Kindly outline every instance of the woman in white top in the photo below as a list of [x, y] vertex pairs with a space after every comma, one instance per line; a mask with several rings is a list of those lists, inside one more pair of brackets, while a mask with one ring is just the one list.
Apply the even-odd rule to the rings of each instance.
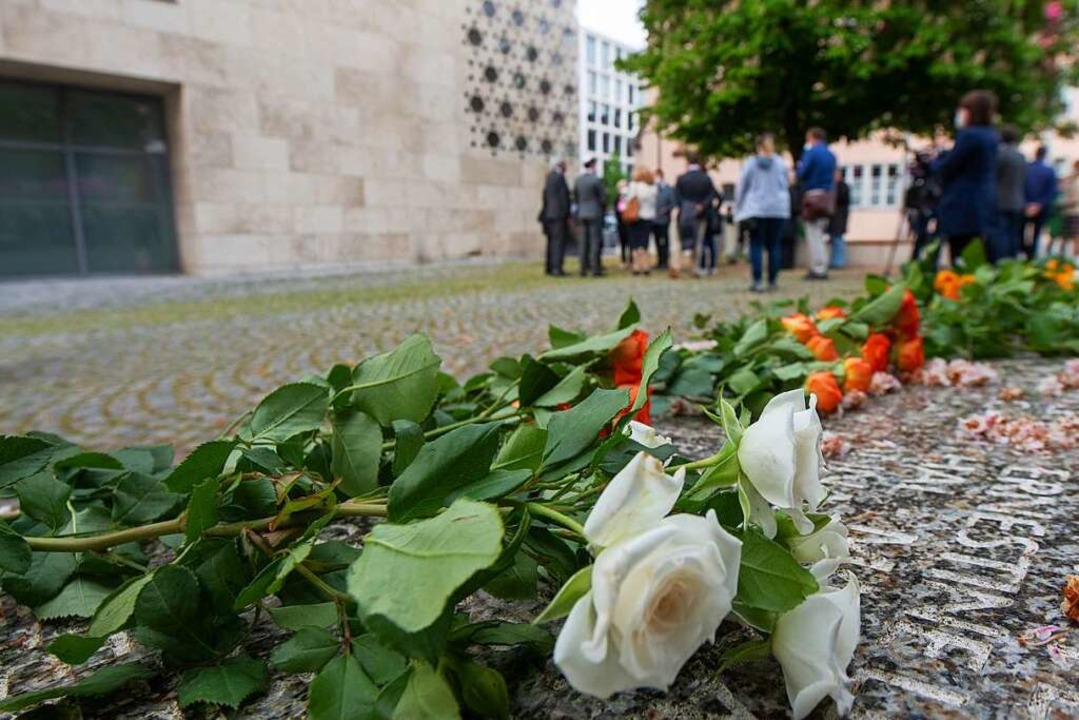
[[[658, 190], [655, 185], [653, 173], [645, 167], [637, 167], [626, 192], [627, 208], [632, 216], [632, 206], [636, 205], [636, 217], [631, 220], [627, 218], [633, 275], [650, 274], [651, 264], [648, 248], [652, 228], [656, 217], [657, 195]], [[628, 214], [624, 211], [624, 217]]]

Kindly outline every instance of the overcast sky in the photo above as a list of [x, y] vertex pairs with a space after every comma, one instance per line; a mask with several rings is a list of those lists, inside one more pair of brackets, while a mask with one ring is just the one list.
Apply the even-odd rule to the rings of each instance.
[[637, 48], [643, 47], [645, 40], [645, 33], [637, 18], [637, 13], [644, 0], [578, 0], [577, 7], [579, 20], [583, 26]]

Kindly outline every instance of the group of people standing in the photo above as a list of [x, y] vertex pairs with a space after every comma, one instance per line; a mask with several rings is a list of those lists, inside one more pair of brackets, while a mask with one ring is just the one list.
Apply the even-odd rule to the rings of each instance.
[[[575, 215], [580, 225], [581, 251], [580, 275], [604, 275], [601, 260], [604, 222], [609, 200], [613, 201], [624, 265], [637, 275], [648, 275], [655, 268], [677, 276], [683, 267], [696, 276], [714, 273], [721, 252], [717, 238], [723, 235], [724, 221], [737, 223], [739, 246], [743, 237], [748, 239], [754, 291], [764, 291], [764, 254], [768, 255], [768, 288], [774, 288], [781, 267], [793, 267], [794, 245], [801, 219], [810, 248], [811, 264], [807, 279], [826, 279], [828, 268], [845, 264], [845, 236], [850, 194], [826, 141], [824, 130], [813, 128], [807, 137], [806, 153], [795, 174], [777, 153], [772, 135], [760, 136], [757, 155], [748, 161], [736, 191], [736, 199], [723, 214], [724, 198], [696, 154], [687, 154], [688, 167], [672, 187], [661, 172], [638, 166], [629, 181], [620, 181], [616, 198], [608, 199], [605, 184], [596, 173], [596, 159], [589, 159], [571, 189], [565, 178], [565, 162], [555, 161], [545, 183], [540, 219], [548, 239], [547, 274], [564, 277], [563, 261], [571, 216]], [[670, 229], [673, 222], [677, 228], [682, 257], [672, 257]], [[650, 242], [655, 244], [656, 260], [654, 266], [649, 250]], [[831, 259], [825, 245], [827, 235], [832, 243]]]
[[[992, 262], [1023, 256], [1031, 260], [1042, 254], [1041, 239], [1044, 230], [1058, 211], [1062, 214], [1063, 226], [1054, 233], [1057, 237], [1074, 240], [1079, 252], [1079, 161], [1074, 162], [1071, 175], [1061, 182], [1052, 166], [1047, 161], [1047, 148], [1040, 146], [1029, 164], [1018, 147], [1021, 135], [1013, 125], [1007, 125], [996, 131], [997, 99], [991, 91], [975, 90], [964, 95], [959, 101], [954, 120], [957, 131], [953, 148], [933, 153], [928, 171], [940, 181], [939, 197], [929, 215], [935, 223], [935, 227], [924, 226], [919, 229], [915, 252], [916, 258], [936, 236], [948, 245], [953, 265], [972, 242], [981, 242], [986, 256]], [[1057, 200], [1063, 193], [1064, 205], [1057, 210]]]

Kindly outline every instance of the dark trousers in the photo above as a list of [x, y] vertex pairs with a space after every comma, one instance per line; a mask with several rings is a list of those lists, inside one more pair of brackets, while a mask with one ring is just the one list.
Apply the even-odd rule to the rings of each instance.
[[657, 251], [657, 263], [659, 269], [666, 269], [669, 265], [669, 221], [656, 221], [653, 225], [653, 236]]
[[566, 240], [568, 231], [567, 219], [558, 220], [544, 220], [544, 228], [547, 239], [546, 270], [547, 274], [562, 274]]
[[1037, 256], [1039, 248], [1040, 238], [1044, 224], [1048, 218], [1047, 213], [1043, 212], [1036, 215], [1025, 219], [1022, 249], [1028, 259], [1033, 259]]
[[629, 262], [629, 236], [628, 227], [622, 218], [621, 213], [616, 213], [618, 240], [619, 238], [620, 253], [622, 264]]
[[800, 221], [798, 217], [793, 216], [785, 221], [781, 233], [781, 269], [794, 269], [795, 265], [795, 251], [798, 241]]
[[763, 254], [767, 250], [768, 258], [768, 280], [770, 284], [775, 284], [782, 261], [782, 241], [784, 228], [788, 220], [783, 218], [757, 218], [750, 239], [750, 257], [752, 277], [754, 284], [760, 283], [763, 275]]
[[993, 262], [1016, 257], [1021, 250], [1023, 239], [1023, 219], [1021, 210], [1009, 211], [1001, 210], [999, 213], [997, 231], [995, 235], [995, 241], [991, 243], [990, 258]]
[[717, 236], [709, 230], [706, 231], [702, 240], [703, 244], [699, 255], [700, 259], [699, 264], [700, 269], [705, 270], [715, 270], [717, 263]]
[[[915, 240], [911, 261], [917, 261], [928, 246], [936, 239], [930, 231], [930, 224], [934, 216], [933, 212], [928, 210], [908, 210], [908, 220], [913, 232]], [[939, 250], [933, 257], [933, 265], [936, 266], [938, 262]]]
[[582, 231], [580, 261], [580, 274], [584, 275], [590, 272], [598, 275], [602, 270], [601, 259], [602, 237], [602, 218], [581, 219]]

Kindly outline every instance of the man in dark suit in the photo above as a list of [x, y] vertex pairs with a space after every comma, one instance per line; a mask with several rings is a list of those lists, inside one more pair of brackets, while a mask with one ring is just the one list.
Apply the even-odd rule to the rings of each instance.
[[566, 163], [560, 159], [555, 159], [546, 179], [542, 197], [542, 206], [538, 219], [542, 223], [547, 240], [546, 273], [551, 276], [564, 277], [563, 262], [566, 242], [568, 234], [568, 224], [571, 208], [570, 191], [565, 177]]
[[576, 178], [574, 189], [577, 206], [577, 215], [582, 227], [582, 241], [580, 274], [583, 276], [590, 272], [597, 277], [603, 274], [601, 261], [602, 239], [602, 228], [606, 205], [606, 193], [604, 182], [595, 173], [597, 160], [592, 158], [583, 164], [585, 172]]
[[677, 178], [675, 186], [675, 206], [678, 211], [678, 225], [684, 259], [689, 261], [693, 272], [697, 275], [701, 274], [700, 265], [705, 237], [709, 230], [711, 215], [714, 211], [713, 201], [720, 196], [711, 178], [703, 168], [698, 155], [691, 153], [687, 155], [688, 170]]

